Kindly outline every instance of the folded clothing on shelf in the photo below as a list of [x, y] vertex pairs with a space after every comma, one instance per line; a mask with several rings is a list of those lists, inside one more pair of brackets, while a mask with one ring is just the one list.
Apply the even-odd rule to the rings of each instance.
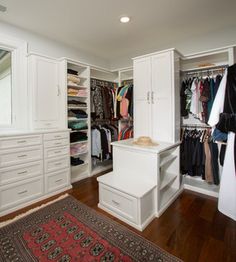
[[74, 96], [78, 96], [78, 90], [73, 88], [68, 88], [68, 95]]
[[78, 85], [80, 82], [80, 78], [78, 76], [74, 75], [68, 74], [67, 78], [68, 82], [68, 85], [74, 84]]
[[86, 107], [87, 105], [87, 103], [85, 102], [74, 100], [69, 100], [68, 103], [69, 106], [82, 106]]
[[88, 116], [88, 115], [85, 111], [78, 109], [71, 109], [70, 111], [69, 109], [68, 116], [70, 117], [83, 118], [87, 118]]
[[87, 133], [81, 132], [72, 132], [74, 133], [70, 133], [70, 141], [71, 143], [75, 142], [84, 141], [88, 139]]
[[86, 129], [88, 128], [88, 126], [86, 121], [83, 120], [78, 122], [77, 120], [76, 122], [72, 121], [68, 123], [68, 126], [69, 128], [77, 130]]
[[78, 76], [78, 71], [70, 69], [67, 69], [67, 73], [73, 75]]
[[87, 153], [88, 150], [87, 143], [81, 143], [79, 144], [71, 145], [70, 149], [70, 153], [71, 155], [75, 155], [80, 154]]
[[78, 87], [78, 84], [80, 83], [75, 83], [71, 81], [68, 81], [67, 85], [70, 86], [74, 87]]
[[68, 95], [71, 96], [76, 96], [87, 97], [88, 94], [87, 90], [83, 89], [79, 89], [71, 88], [72, 87], [68, 88]]
[[77, 158], [75, 157], [71, 157], [71, 164], [72, 166], [76, 166], [79, 165], [84, 164], [84, 161], [78, 157]]

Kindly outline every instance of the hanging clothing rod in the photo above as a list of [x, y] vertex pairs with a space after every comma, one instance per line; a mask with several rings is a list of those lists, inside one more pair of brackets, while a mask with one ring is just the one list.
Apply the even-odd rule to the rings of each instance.
[[186, 70], [181, 70], [181, 73], [186, 74], [191, 74], [202, 73], [206, 72], [204, 73], [209, 73], [214, 71], [218, 71], [226, 69], [229, 66], [227, 65], [219, 65], [221, 66], [216, 66], [201, 68], [197, 69], [199, 68], [197, 68]]
[[119, 121], [117, 120], [111, 119], [113, 120], [109, 119], [94, 119], [90, 122], [95, 123], [109, 123]]
[[200, 128], [205, 129], [209, 129], [212, 127], [205, 125], [199, 125], [195, 124], [197, 125], [193, 124], [185, 124], [180, 126], [183, 128], [183, 127], [190, 128]]

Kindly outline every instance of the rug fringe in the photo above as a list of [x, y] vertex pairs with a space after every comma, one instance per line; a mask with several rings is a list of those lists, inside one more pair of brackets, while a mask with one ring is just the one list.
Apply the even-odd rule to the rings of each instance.
[[19, 215], [18, 215], [12, 219], [7, 220], [3, 222], [0, 222], [0, 228], [1, 228], [22, 218], [43, 208], [49, 205], [65, 198], [69, 196], [69, 194], [67, 193], [57, 198], [56, 199], [44, 204], [43, 204], [38, 207], [34, 207], [36, 208], [31, 209], [26, 212]]

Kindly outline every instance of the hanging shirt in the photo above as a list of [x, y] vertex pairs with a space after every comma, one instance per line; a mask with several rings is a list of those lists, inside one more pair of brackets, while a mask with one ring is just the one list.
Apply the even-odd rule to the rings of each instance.
[[[234, 153], [234, 149], [235, 133], [229, 131], [228, 135], [228, 139], [223, 168], [221, 178], [218, 207], [219, 211], [220, 211], [227, 216], [235, 220], [236, 220], [236, 181], [235, 170]], [[221, 82], [213, 104], [208, 124], [213, 127], [219, 122], [220, 114], [224, 109], [224, 104], [226, 89], [228, 71], [226, 68], [225, 74]]]
[[198, 117], [199, 111], [199, 93], [198, 80], [196, 79], [194, 79], [191, 86], [192, 95], [191, 100], [190, 112], [196, 117]]
[[95, 156], [99, 158], [101, 155], [102, 150], [101, 143], [101, 134], [99, 130], [97, 129], [92, 129], [91, 132], [91, 149], [92, 153], [91, 151], [92, 156]]

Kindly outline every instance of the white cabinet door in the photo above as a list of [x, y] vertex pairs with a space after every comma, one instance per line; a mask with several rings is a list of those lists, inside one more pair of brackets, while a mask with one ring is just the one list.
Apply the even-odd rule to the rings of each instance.
[[58, 72], [58, 64], [56, 60], [46, 58], [34, 55], [31, 55], [29, 65], [29, 87], [31, 91], [31, 95], [30, 99], [33, 101], [31, 102], [32, 108], [32, 122], [33, 128], [37, 129], [41, 129], [60, 128], [60, 107], [63, 106], [60, 102], [61, 101], [59, 85]]
[[144, 58], [140, 59], [134, 61], [134, 84], [135, 88], [134, 91], [134, 100], [148, 100], [148, 95], [150, 95], [151, 87], [151, 60], [149, 56], [148, 58]]
[[172, 52], [165, 52], [152, 56], [151, 60], [152, 62], [152, 91], [151, 95], [152, 111], [152, 138], [155, 140], [171, 142], [173, 135], [173, 105], [172, 100], [175, 100], [172, 96], [172, 83], [173, 79], [172, 66]]
[[152, 125], [151, 120], [152, 122], [151, 113], [151, 104], [150, 104], [145, 100], [137, 100], [135, 101], [134, 112], [134, 137], [136, 138], [142, 136], [147, 136], [151, 137], [152, 135]]
[[154, 104], [152, 104], [152, 133], [151, 137], [156, 141], [171, 142], [173, 142], [171, 138], [173, 137], [173, 125], [172, 112], [172, 108], [170, 99], [162, 98], [161, 98], [154, 101]]
[[172, 76], [172, 57], [171, 52], [164, 52], [166, 53], [162, 53], [152, 56], [151, 60], [152, 62], [152, 85], [153, 99], [155, 100], [161, 98], [167, 98], [171, 99]]
[[150, 57], [146, 58], [138, 59], [134, 61], [134, 87], [135, 85], [134, 92], [134, 137], [136, 138], [140, 136], [151, 136], [151, 104], [150, 100], [151, 90], [151, 61]]

